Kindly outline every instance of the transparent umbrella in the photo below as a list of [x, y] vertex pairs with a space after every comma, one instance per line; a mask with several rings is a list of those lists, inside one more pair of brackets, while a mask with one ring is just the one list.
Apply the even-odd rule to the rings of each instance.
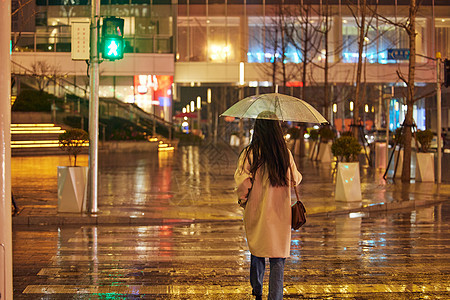
[[278, 93], [270, 93], [251, 96], [243, 99], [236, 103], [225, 111], [221, 116], [229, 116], [241, 118], [247, 118], [256, 119], [261, 112], [268, 111], [274, 114], [266, 114], [267, 117], [259, 116], [259, 118], [276, 119], [283, 121], [288, 121], [324, 124], [328, 122], [315, 108], [305, 101], [291, 96]]

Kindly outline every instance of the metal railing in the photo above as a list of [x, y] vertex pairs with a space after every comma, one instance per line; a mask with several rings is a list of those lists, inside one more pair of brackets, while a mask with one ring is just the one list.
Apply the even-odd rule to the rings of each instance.
[[[113, 117], [117, 117], [128, 120], [138, 125], [142, 125], [142, 123], [150, 127], [149, 123], [155, 121], [155, 122], [168, 128], [169, 130], [169, 138], [171, 138], [171, 132], [173, 128], [173, 123], [165, 120], [154, 114], [146, 112], [136, 105], [132, 103], [126, 103], [114, 98], [99, 98], [100, 112], [100, 117], [108, 118]], [[53, 122], [62, 123], [64, 118], [71, 116], [88, 117], [88, 103], [89, 91], [71, 82], [60, 76], [53, 81], [53, 84], [58, 85], [66, 95], [70, 94], [77, 97], [66, 97], [65, 106], [62, 110], [57, 113]], [[33, 71], [11, 60], [13, 67], [12, 73], [18, 75], [29, 76], [33, 76]]]
[[[14, 52], [71, 52], [71, 33], [59, 33], [55, 34], [51, 33], [25, 32], [11, 32], [12, 50]], [[133, 35], [124, 37], [125, 43], [125, 53], [173, 53], [173, 35], [159, 35]]]

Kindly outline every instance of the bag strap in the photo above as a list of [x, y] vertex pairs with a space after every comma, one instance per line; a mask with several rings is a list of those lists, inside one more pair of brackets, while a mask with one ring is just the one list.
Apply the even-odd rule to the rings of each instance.
[[[298, 192], [296, 187], [297, 186], [293, 185], [294, 190], [296, 195], [297, 201], [300, 201], [299, 198]], [[290, 173], [291, 177], [290, 180], [291, 178], [290, 182], [293, 182], [293, 172], [291, 166], [289, 166]]]

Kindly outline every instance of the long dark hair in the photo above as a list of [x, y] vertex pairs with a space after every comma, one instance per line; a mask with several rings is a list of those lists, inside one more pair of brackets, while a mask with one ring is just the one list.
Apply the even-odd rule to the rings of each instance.
[[244, 150], [246, 160], [251, 152], [253, 158], [250, 162], [250, 171], [254, 177], [258, 168], [263, 167], [268, 173], [271, 186], [285, 186], [289, 185], [287, 175], [288, 168], [290, 163], [289, 153], [283, 137], [282, 129], [279, 121], [277, 120], [261, 119], [259, 118], [255, 120], [252, 141]]

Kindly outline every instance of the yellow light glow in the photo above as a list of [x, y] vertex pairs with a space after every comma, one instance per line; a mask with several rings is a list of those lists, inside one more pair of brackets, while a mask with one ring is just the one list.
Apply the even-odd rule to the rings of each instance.
[[61, 130], [61, 127], [11, 127], [11, 130], [14, 131], [31, 130], [39, 131], [42, 130]]
[[335, 102], [333, 105], [333, 109], [332, 107], [334, 113], [337, 113], [337, 105]]
[[11, 149], [22, 148], [49, 148], [53, 147], [56, 148], [60, 146], [57, 144], [41, 144], [37, 145], [37, 144], [35, 145], [11, 145]]
[[185, 107], [183, 108], [182, 109], [182, 113], [186, 113], [187, 109], [186, 111], [186, 107]]
[[369, 108], [368, 104], [365, 104], [365, 112], [368, 113], [369, 112]]
[[164, 148], [170, 146], [167, 144], [159, 144], [160, 149], [161, 148]]
[[226, 60], [229, 56], [231, 51], [229, 46], [223, 45], [211, 45], [210, 48], [210, 59], [214, 61], [221, 61]]
[[399, 109], [399, 103], [396, 101], [394, 104], [394, 108], [397, 112]]
[[371, 107], [371, 112], [374, 113], [374, 106]]
[[[49, 148], [53, 147], [55, 148], [59, 147], [59, 141], [11, 141], [11, 148]], [[88, 147], [90, 143], [84, 143], [80, 146], [84, 147]]]
[[201, 109], [201, 97], [199, 96], [197, 96], [197, 109]]
[[159, 148], [158, 151], [173, 151], [174, 149], [174, 147], [168, 147], [164, 148]]
[[189, 123], [185, 121], [182, 123], [182, 127], [188, 127]]
[[64, 130], [30, 130], [23, 130], [21, 131], [11, 131], [12, 134], [27, 134], [31, 133], [35, 134], [46, 133], [63, 133], [66, 131]]
[[159, 140], [156, 138], [149, 138], [148, 140], [151, 142], [156, 142]]
[[187, 114], [188, 113], [190, 113], [190, 107], [189, 103], [186, 107]]
[[245, 84], [244, 75], [245, 75], [244, 72], [244, 62], [240, 62], [239, 67], [239, 83], [240, 85], [244, 85]]
[[350, 107], [349, 105], [350, 111], [353, 111], [354, 107], [354, 102], [352, 101], [350, 101]]
[[211, 90], [209, 87], [207, 90], [207, 103], [210, 104], [211, 102]]
[[11, 127], [52, 127], [55, 125], [53, 124], [46, 123], [44, 124], [11, 124]]
[[195, 104], [193, 100], [190, 102], [190, 106], [191, 112], [194, 112], [195, 108]]
[[11, 141], [11, 145], [29, 144], [59, 144], [59, 141], [57, 140], [41, 140], [39, 141]]

